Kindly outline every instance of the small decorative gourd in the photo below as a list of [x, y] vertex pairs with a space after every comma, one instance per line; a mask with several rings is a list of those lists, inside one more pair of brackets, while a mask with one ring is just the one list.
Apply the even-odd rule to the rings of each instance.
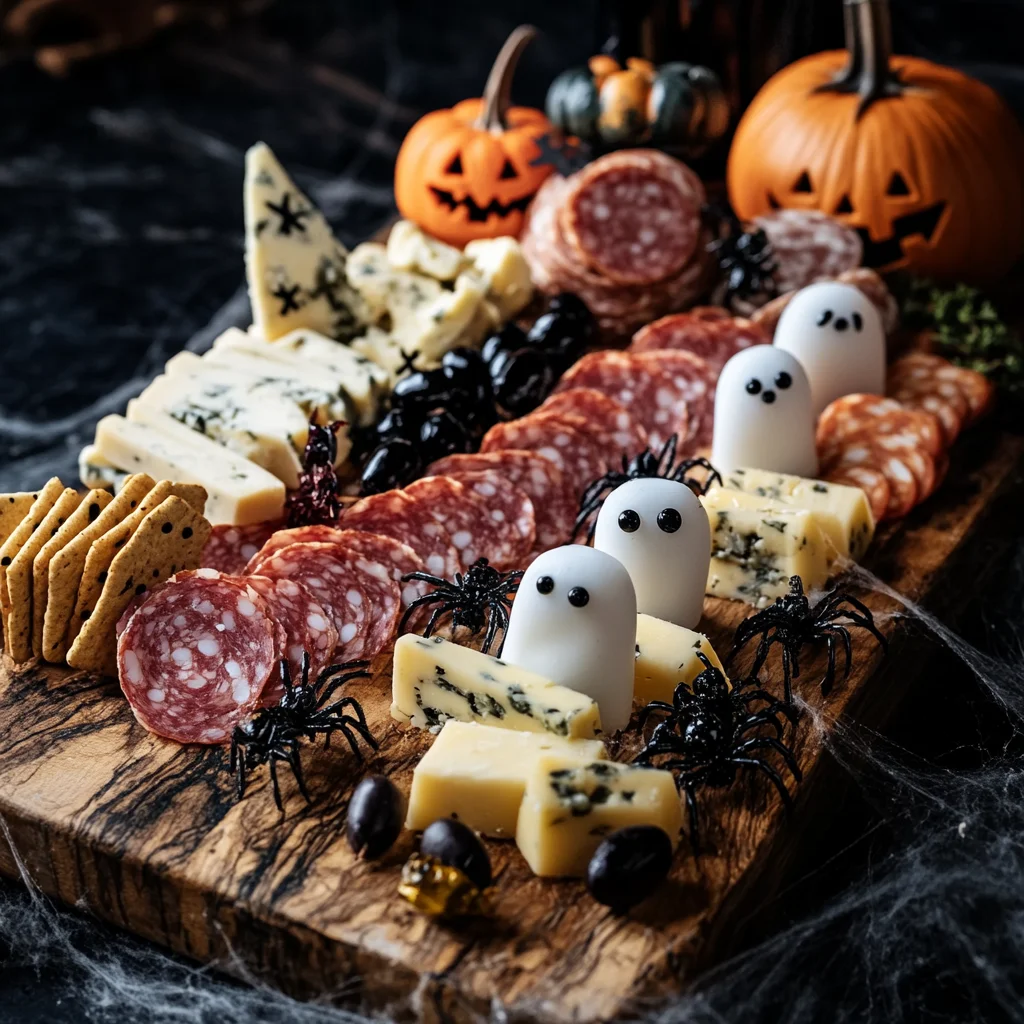
[[522, 25], [511, 34], [499, 54], [489, 76], [483, 99], [467, 99], [450, 108], [429, 113], [417, 122], [404, 139], [396, 164], [394, 191], [399, 212], [429, 234], [452, 245], [461, 246], [474, 239], [519, 234], [527, 205], [552, 169], [550, 164], [536, 162], [541, 154], [537, 140], [551, 132], [553, 127], [540, 110], [510, 106], [511, 78], [520, 55], [537, 30]]

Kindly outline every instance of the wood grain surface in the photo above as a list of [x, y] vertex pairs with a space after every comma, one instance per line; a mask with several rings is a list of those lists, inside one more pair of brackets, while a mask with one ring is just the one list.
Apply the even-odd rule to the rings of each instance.
[[[803, 716], [793, 739], [805, 776], [791, 817], [761, 779], [746, 779], [729, 790], [702, 794], [706, 849], [696, 861], [684, 843], [670, 879], [656, 897], [622, 919], [590, 900], [580, 882], [535, 880], [512, 842], [488, 842], [497, 877], [496, 914], [490, 919], [445, 925], [422, 917], [395, 896], [400, 866], [414, 846], [410, 833], [378, 864], [357, 863], [343, 840], [350, 790], [366, 772], [386, 772], [404, 791], [430, 736], [397, 726], [389, 717], [390, 657], [379, 658], [373, 679], [352, 686], [381, 742], [380, 753], [361, 766], [342, 743], [327, 751], [306, 747], [302, 756], [314, 805], [307, 808], [285, 775], [286, 814], [277, 814], [265, 773], [256, 773], [245, 800], [237, 804], [224, 748], [183, 748], [152, 736], [135, 723], [115, 681], [32, 664], [0, 674], [0, 811], [32, 880], [45, 892], [192, 958], [252, 973], [297, 995], [316, 995], [382, 1008], [400, 1019], [464, 1021], [487, 1015], [498, 1001], [513, 1018], [553, 1021], [603, 1021], [680, 987], [736, 947], [742, 921], [784, 884], [789, 857], [828, 799], [820, 731], [842, 714], [882, 723], [923, 663], [905, 651], [896, 602], [873, 590], [865, 596], [894, 642], [883, 672], [876, 646], [855, 634], [855, 669], [825, 700], [816, 689], [823, 658], [808, 660], [796, 691], [822, 714]], [[1018, 510], [1024, 441], [980, 429], [958, 443], [950, 476], [937, 494], [902, 523], [879, 532], [866, 566], [902, 594], [950, 617], [974, 592], [1010, 537], [1005, 518]], [[751, 611], [745, 605], [708, 599], [703, 627], [723, 654], [737, 622]], [[0, 872], [17, 875], [12, 851], [0, 837]], [[618, 742], [616, 755], [628, 758], [636, 745], [635, 731]], [[768, 675], [779, 680], [774, 657]]]

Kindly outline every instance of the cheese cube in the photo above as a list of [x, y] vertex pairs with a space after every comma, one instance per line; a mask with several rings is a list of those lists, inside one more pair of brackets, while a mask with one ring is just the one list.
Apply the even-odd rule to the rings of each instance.
[[392, 718], [419, 728], [439, 728], [448, 720], [477, 722], [504, 729], [549, 733], [570, 738], [593, 738], [601, 733], [599, 709], [591, 698], [501, 660], [437, 637], [426, 638], [408, 633], [398, 639], [394, 646]]
[[409, 829], [421, 830], [440, 818], [455, 818], [478, 832], [497, 837], [510, 838], [514, 836], [527, 776], [539, 758], [547, 754], [556, 754], [582, 763], [606, 758], [605, 744], [598, 740], [568, 739], [545, 733], [514, 731], [452, 720], [447, 722], [414, 771], [406, 823]]
[[472, 261], [475, 270], [483, 280], [489, 298], [498, 308], [502, 320], [510, 319], [520, 312], [530, 301], [533, 295], [533, 286], [529, 268], [517, 239], [509, 235], [495, 238], [474, 240], [465, 245], [465, 256]]
[[462, 251], [426, 234], [413, 221], [401, 220], [392, 226], [387, 242], [386, 251], [387, 260], [393, 268], [418, 272], [440, 281], [453, 281], [463, 268], [465, 261]]
[[708, 514], [712, 529], [712, 554], [706, 593], [711, 596], [740, 600], [761, 608], [789, 592], [788, 580], [792, 575], [801, 576], [806, 591], [821, 587], [829, 577], [834, 548], [822, 528], [820, 514], [784, 505], [764, 498], [765, 508], [755, 509], [738, 507], [730, 501], [725, 489], [715, 489], [700, 498]]
[[865, 553], [874, 535], [875, 524], [867, 497], [860, 488], [762, 470], [742, 468], [725, 475], [724, 484], [725, 488], [774, 499], [786, 504], [822, 513], [822, 526], [828, 532], [840, 555], [857, 560]]
[[703, 653], [714, 667], [724, 671], [722, 664], [706, 636], [673, 623], [645, 614], [639, 614], [637, 618], [636, 656], [634, 679], [634, 700], [644, 704], [654, 700], [671, 702], [677, 683], [684, 682], [689, 685], [705, 667], [698, 657], [698, 652]]
[[447, 292], [438, 281], [420, 274], [392, 267], [388, 260], [386, 248], [378, 243], [362, 243], [350, 254], [346, 269], [349, 283], [355, 288], [371, 312], [373, 323], [379, 325], [390, 319], [391, 326], [416, 316], [428, 305]]
[[663, 829], [676, 847], [682, 826], [681, 802], [672, 775], [669, 771], [598, 760], [582, 766], [572, 759], [556, 755], [545, 755], [536, 762], [528, 777], [517, 823], [516, 843], [535, 874], [544, 877], [582, 877], [595, 850], [605, 836], [623, 827], [638, 825], [653, 825]]
[[241, 458], [162, 413], [141, 410], [139, 419], [133, 421], [114, 415], [103, 417], [97, 426], [95, 448], [103, 458], [128, 473], [144, 472], [155, 478], [203, 485], [208, 493], [205, 515], [212, 524], [242, 525], [280, 518], [284, 512], [285, 489], [283, 483], [255, 464]]

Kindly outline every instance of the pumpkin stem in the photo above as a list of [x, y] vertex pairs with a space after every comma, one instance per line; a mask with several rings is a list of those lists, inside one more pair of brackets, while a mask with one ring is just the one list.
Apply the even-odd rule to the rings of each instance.
[[511, 101], [511, 84], [515, 68], [523, 51], [537, 33], [536, 29], [529, 25], [523, 25], [518, 27], [511, 33], [499, 52], [490, 72], [484, 89], [482, 110], [475, 127], [498, 135], [507, 129], [506, 118]]
[[902, 95], [903, 87], [889, 62], [892, 55], [891, 24], [888, 0], [844, 0], [844, 30], [848, 59], [846, 67], [833, 81], [817, 88], [817, 92], [857, 93], [860, 97], [856, 115], [858, 120], [876, 100]]

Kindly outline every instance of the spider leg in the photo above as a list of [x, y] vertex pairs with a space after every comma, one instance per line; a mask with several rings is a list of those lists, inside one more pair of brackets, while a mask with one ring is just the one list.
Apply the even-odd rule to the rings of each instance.
[[338, 689], [353, 679], [362, 678], [370, 678], [370, 674], [367, 668], [369, 662], [361, 661], [333, 665], [323, 670], [318, 678], [318, 686], [324, 686], [323, 690], [317, 699], [315, 706], [318, 711], [323, 708]]
[[231, 748], [231, 758], [230, 769], [236, 773], [236, 799], [240, 800], [244, 798], [246, 783], [246, 771], [244, 751], [236, 760], [236, 755], [238, 747], [235, 739], [233, 737]]
[[308, 806], [312, 804], [312, 800], [307, 790], [304, 779], [300, 756], [300, 749], [297, 743], [293, 743], [285, 759], [291, 768], [299, 789]]
[[452, 609], [445, 604], [440, 604], [432, 612], [423, 633], [423, 637], [430, 637], [437, 625], [441, 617], [446, 613], [451, 613]]
[[695, 791], [696, 781], [688, 779], [684, 782], [683, 787], [688, 814], [690, 842], [694, 857], [699, 857], [700, 851], [699, 817]]
[[[436, 592], [432, 592], [414, 599], [407, 607], [399, 623], [397, 632], [400, 634], [404, 631], [413, 613], [419, 608], [427, 604], [434, 603], [443, 600], [443, 596]], [[426, 573], [414, 573], [403, 576], [403, 580], [407, 580], [413, 576], [418, 576], [427, 577]]]
[[498, 616], [498, 610], [501, 606], [493, 603], [490, 607], [490, 613], [488, 617], [488, 622], [483, 644], [481, 649], [483, 653], [488, 653], [495, 638], [499, 621]]
[[783, 744], [774, 738], [761, 736], [748, 739], [737, 746], [736, 753], [768, 748], [778, 753], [791, 772], [796, 781], [801, 782], [803, 777], [802, 772], [791, 751]]
[[730, 763], [737, 765], [745, 765], [753, 767], [763, 772], [772, 782], [778, 791], [787, 812], [792, 810], [793, 803], [792, 798], [781, 776], [776, 769], [761, 759], [756, 757], [745, 758], [741, 757], [729, 758]]
[[738, 736], [762, 725], [768, 725], [772, 727], [775, 732], [776, 737], [780, 738], [783, 734], [784, 730], [774, 713], [763, 710], [748, 716], [739, 727], [736, 734]]
[[[820, 691], [823, 696], [827, 696], [831, 691], [835, 680], [836, 658], [836, 644], [834, 635], [829, 633], [825, 636], [827, 652], [827, 665], [826, 670], [820, 682]], [[847, 670], [850, 664], [847, 661]]]
[[283, 814], [284, 810], [277, 771], [277, 762], [280, 758], [279, 752], [275, 750], [272, 754], [269, 760], [269, 769], [271, 777], [274, 801], [279, 811]]

